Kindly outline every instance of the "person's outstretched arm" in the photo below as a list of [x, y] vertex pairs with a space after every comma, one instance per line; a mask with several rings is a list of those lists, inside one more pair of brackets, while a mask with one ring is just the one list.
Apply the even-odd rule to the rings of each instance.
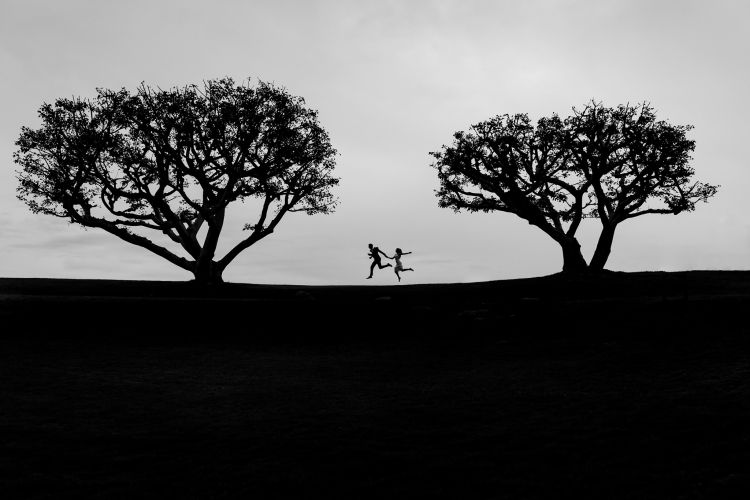
[[380, 253], [384, 256], [389, 259], [393, 259], [394, 258], [389, 256], [381, 250], [379, 248], [379, 253]]

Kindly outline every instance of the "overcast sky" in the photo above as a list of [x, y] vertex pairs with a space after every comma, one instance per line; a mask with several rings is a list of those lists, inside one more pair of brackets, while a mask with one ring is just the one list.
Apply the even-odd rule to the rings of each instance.
[[[337, 162], [339, 208], [333, 216], [291, 214], [270, 237], [242, 253], [225, 271], [225, 280], [239, 282], [314, 284], [389, 284], [396, 281], [389, 269], [367, 282], [367, 243], [373, 242], [389, 253], [397, 246], [415, 252], [403, 260], [417, 271], [406, 275], [405, 283], [477, 281], [542, 275], [558, 272], [563, 264], [558, 246], [538, 229], [509, 214], [458, 214], [437, 207], [434, 191], [438, 183], [428, 153], [451, 141], [452, 133], [497, 114], [526, 112], [534, 119], [554, 113], [565, 115], [593, 98], [609, 106], [646, 100], [670, 123], [695, 125], [691, 135], [697, 142], [693, 165], [700, 180], [721, 185], [718, 195], [691, 214], [647, 216], [626, 222], [618, 230], [608, 268], [615, 270], [747, 269], [750, 261], [750, 225], [747, 198], [750, 176], [746, 155], [749, 134], [750, 2], [723, 0], [576, 0], [473, 1], [469, 0], [267, 1], [221, 0], [204, 1], [2, 0], [0, 15], [0, 160], [0, 276], [138, 279], [191, 279], [191, 275], [145, 250], [93, 229], [86, 230], [50, 216], [33, 215], [15, 196], [16, 181], [12, 156], [21, 126], [38, 126], [37, 108], [56, 97], [93, 96], [97, 87], [134, 89], [140, 82], [167, 88], [224, 76], [270, 80], [307, 99], [340, 153]], [[581, 233], [585, 256], [591, 256], [598, 222], [588, 220]], [[223, 235], [225, 249], [241, 237], [241, 216]]]

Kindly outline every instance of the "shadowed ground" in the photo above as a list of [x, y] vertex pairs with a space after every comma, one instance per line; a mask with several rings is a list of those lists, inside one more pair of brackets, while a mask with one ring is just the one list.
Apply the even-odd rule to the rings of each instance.
[[0, 279], [0, 489], [25, 497], [228, 497], [257, 493], [265, 498], [319, 494], [344, 497], [449, 496], [514, 498], [583, 495], [612, 498], [717, 498], [750, 486], [750, 425], [750, 340], [746, 318], [750, 297], [750, 272], [691, 272], [687, 273], [611, 273], [598, 278], [551, 277], [471, 284], [386, 287], [318, 287], [231, 285], [205, 290], [189, 283]]

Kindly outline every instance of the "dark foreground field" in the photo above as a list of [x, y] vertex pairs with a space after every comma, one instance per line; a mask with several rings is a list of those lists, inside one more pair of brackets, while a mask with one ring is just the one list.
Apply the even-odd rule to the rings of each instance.
[[0, 494], [5, 498], [139, 498], [312, 497], [413, 497], [514, 498], [545, 497], [650, 498], [745, 498], [750, 487], [750, 272], [691, 272], [687, 273], [613, 273], [597, 278], [551, 277], [475, 284], [385, 287], [317, 287], [228, 285], [203, 291], [189, 283], [0, 279]]

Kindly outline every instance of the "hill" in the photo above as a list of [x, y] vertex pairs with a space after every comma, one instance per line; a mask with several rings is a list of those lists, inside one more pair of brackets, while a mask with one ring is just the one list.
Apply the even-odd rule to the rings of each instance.
[[497, 335], [552, 336], [666, 335], [662, 326], [685, 334], [737, 322], [744, 323], [743, 310], [750, 300], [750, 271], [693, 271], [689, 272], [607, 273], [597, 276], [572, 277], [561, 274], [537, 278], [456, 284], [387, 286], [315, 286], [228, 284], [218, 287], [200, 287], [191, 282], [158, 282], [0, 278], [0, 317], [7, 324], [31, 333], [126, 335], [224, 337], [253, 341], [305, 337], [311, 340], [322, 340], [342, 334], [351, 339], [450, 335], [459, 331], [464, 337], [472, 332], [490, 332]]
[[270, 498], [318, 494], [335, 497], [454, 496], [524, 498], [569, 495], [615, 498], [722, 498], [749, 486], [750, 432], [746, 424], [750, 408], [750, 340], [746, 318], [750, 296], [750, 273], [702, 271], [678, 273], [610, 273], [594, 277], [555, 276], [494, 282], [440, 285], [337, 287], [274, 286], [233, 284], [206, 290], [190, 283], [0, 278], [0, 488], [24, 498], [60, 497], [117, 498], [177, 496], [225, 498], [254, 493]]

